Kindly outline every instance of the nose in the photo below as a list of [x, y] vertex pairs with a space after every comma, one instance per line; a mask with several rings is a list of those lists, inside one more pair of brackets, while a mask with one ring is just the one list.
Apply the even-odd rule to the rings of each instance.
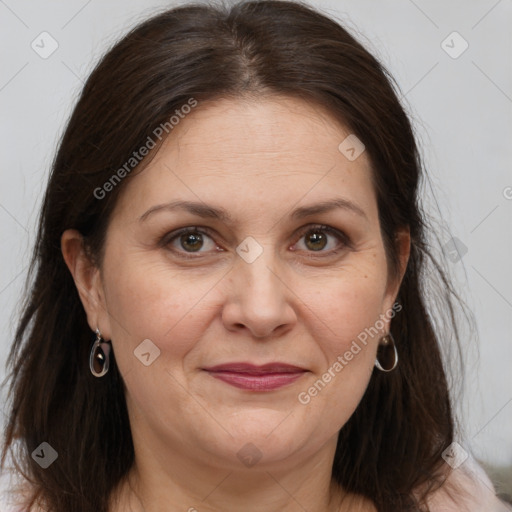
[[289, 277], [285, 273], [284, 268], [273, 255], [273, 251], [267, 247], [255, 261], [249, 263], [240, 258], [236, 263], [230, 274], [226, 300], [222, 315], [222, 319], [226, 328], [231, 331], [241, 331], [247, 329], [254, 338], [266, 339], [277, 335], [281, 335], [291, 329], [297, 320], [296, 314], [293, 305], [296, 298], [293, 292]]

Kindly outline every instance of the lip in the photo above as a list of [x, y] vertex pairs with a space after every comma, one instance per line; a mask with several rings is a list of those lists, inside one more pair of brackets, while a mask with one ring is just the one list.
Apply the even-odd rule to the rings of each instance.
[[278, 362], [261, 365], [254, 365], [250, 363], [239, 362], [235, 363], [223, 364], [202, 369], [211, 376], [235, 387], [242, 389], [254, 391], [271, 391], [290, 384], [300, 378], [307, 370], [297, 366]]

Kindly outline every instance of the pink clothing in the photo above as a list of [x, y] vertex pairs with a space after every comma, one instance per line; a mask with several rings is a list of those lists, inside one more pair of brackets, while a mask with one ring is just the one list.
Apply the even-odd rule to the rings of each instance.
[[455, 485], [457, 489], [453, 491], [453, 498], [442, 488], [432, 496], [429, 502], [429, 506], [432, 512], [512, 512], [512, 506], [505, 503], [498, 499], [493, 485], [489, 478], [482, 468], [470, 455], [467, 460], [460, 466], [456, 469], [454, 469], [448, 478], [447, 483]]

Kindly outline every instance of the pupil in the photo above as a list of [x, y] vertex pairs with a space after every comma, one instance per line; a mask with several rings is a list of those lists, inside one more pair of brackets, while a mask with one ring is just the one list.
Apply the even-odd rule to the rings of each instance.
[[[315, 232], [310, 235], [307, 239], [307, 243], [308, 247], [313, 249], [314, 250], [319, 250], [324, 248], [326, 244], [326, 239], [325, 234], [317, 232]], [[312, 248], [309, 243], [309, 242], [310, 242], [314, 243], [313, 244]], [[314, 245], [319, 243], [320, 241], [320, 245]]]
[[182, 235], [181, 239], [182, 241], [182, 245], [185, 249], [189, 249], [193, 251], [196, 251], [201, 248], [202, 244], [201, 234], [196, 234], [190, 233], [188, 234]]

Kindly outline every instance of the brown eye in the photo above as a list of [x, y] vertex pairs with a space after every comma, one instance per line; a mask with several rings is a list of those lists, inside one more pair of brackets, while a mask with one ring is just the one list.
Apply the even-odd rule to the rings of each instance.
[[310, 234], [306, 235], [306, 246], [310, 249], [314, 251], [322, 250], [327, 244], [328, 240], [325, 234], [317, 231], [313, 231], [315, 232], [310, 232]]
[[[322, 253], [322, 255], [328, 255], [337, 253], [342, 248], [349, 245], [349, 238], [341, 232], [329, 226], [314, 226], [313, 228], [309, 227], [301, 233], [301, 238], [297, 244], [299, 249], [309, 252], [315, 252]], [[303, 243], [303, 247], [299, 246]]]
[[[160, 245], [167, 248], [179, 256], [186, 257], [196, 257], [205, 256], [216, 249], [217, 247], [211, 236], [207, 233], [206, 228], [189, 227], [168, 234], [161, 240]], [[187, 254], [193, 254], [197, 252], [197, 256], [187, 256]]]
[[180, 243], [182, 248], [188, 251], [195, 252], [199, 250], [203, 246], [203, 242], [202, 235], [198, 233], [188, 233], [180, 236]]

